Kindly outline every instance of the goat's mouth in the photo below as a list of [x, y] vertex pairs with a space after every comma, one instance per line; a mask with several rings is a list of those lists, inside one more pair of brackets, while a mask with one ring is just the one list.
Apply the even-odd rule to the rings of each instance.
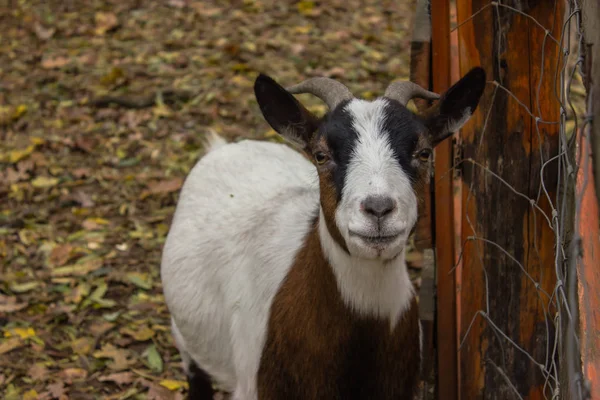
[[393, 242], [401, 236], [405, 231], [401, 231], [393, 234], [378, 234], [374, 235], [364, 234], [352, 231], [349, 231], [350, 236], [358, 238], [365, 243], [369, 245], [376, 246], [380, 246], [389, 244]]

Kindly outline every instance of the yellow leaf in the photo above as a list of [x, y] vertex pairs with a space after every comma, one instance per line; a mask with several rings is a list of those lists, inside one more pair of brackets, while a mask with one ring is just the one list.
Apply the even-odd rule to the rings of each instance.
[[153, 115], [159, 118], [162, 117], [168, 117], [172, 116], [173, 113], [166, 105], [162, 104], [157, 105], [152, 109]]
[[101, 83], [105, 85], [110, 85], [114, 84], [120, 79], [124, 78], [125, 76], [124, 70], [118, 67], [113, 67], [110, 72], [101, 78]]
[[96, 25], [95, 33], [100, 36], [104, 35], [107, 32], [118, 26], [118, 20], [116, 15], [112, 13], [97, 12], [95, 15], [95, 19]]
[[252, 82], [247, 78], [242, 75], [235, 75], [231, 80], [232, 82], [238, 86], [247, 88], [248, 87], [252, 87]]
[[22, 339], [26, 339], [35, 336], [35, 330], [32, 328], [14, 328], [4, 333], [5, 338], [6, 337], [10, 337], [17, 336], [21, 338]]
[[294, 27], [294, 31], [297, 33], [302, 34], [308, 34], [313, 28], [313, 26], [311, 25], [301, 25], [303, 26], [298, 26]]
[[23, 400], [34, 400], [38, 399], [38, 393], [33, 389], [31, 389], [23, 394], [22, 399]]
[[22, 159], [25, 158], [31, 154], [35, 149], [35, 145], [31, 145], [27, 147], [27, 148], [19, 150], [14, 150], [10, 152], [9, 153], [8, 161], [11, 163], [16, 163]]
[[40, 176], [36, 178], [31, 182], [34, 187], [41, 188], [46, 188], [54, 186], [58, 183], [59, 179], [57, 178]]
[[178, 390], [181, 388], [187, 388], [188, 386], [187, 382], [174, 380], [163, 380], [159, 382], [160, 385], [168, 389], [173, 391]]
[[34, 145], [41, 145], [45, 143], [46, 142], [45, 139], [38, 137], [30, 137], [30, 143], [32, 143]]
[[27, 105], [23, 104], [17, 106], [12, 116], [13, 120], [17, 120], [18, 119], [24, 114], [27, 112]]
[[125, 334], [132, 337], [137, 341], [145, 341], [151, 339], [154, 335], [155, 334], [154, 330], [146, 326], [136, 331], [126, 327], [119, 330], [121, 334]]
[[297, 5], [298, 11], [302, 14], [306, 15], [310, 15], [312, 11], [314, 8], [315, 4], [313, 1], [307, 0], [301, 0]]

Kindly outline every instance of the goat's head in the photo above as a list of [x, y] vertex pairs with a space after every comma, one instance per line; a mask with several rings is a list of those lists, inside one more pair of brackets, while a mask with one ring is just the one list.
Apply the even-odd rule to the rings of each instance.
[[[389, 260], [395, 258], [402, 250], [417, 219], [419, 185], [426, 184], [431, 162], [432, 148], [466, 123], [476, 108], [485, 86], [485, 72], [480, 68], [474, 68], [440, 97], [410, 82], [392, 83], [381, 98], [371, 101], [356, 99], [343, 84], [328, 78], [312, 78], [286, 90], [269, 77], [260, 74], [255, 83], [255, 94], [262, 113], [271, 127], [285, 138], [301, 147], [316, 166], [320, 182], [321, 206], [330, 235], [351, 255], [363, 258]], [[316, 117], [294, 98], [295, 93], [311, 93], [326, 101], [330, 111], [321, 119]], [[415, 114], [406, 108], [407, 103], [413, 96], [432, 100], [440, 98], [435, 105], [421, 114]]]

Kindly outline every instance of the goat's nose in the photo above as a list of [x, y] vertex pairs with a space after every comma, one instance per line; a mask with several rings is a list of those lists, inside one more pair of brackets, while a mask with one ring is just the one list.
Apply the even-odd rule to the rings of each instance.
[[395, 208], [395, 203], [393, 199], [389, 197], [381, 196], [368, 196], [362, 203], [362, 207], [364, 212], [368, 214], [372, 215], [378, 218], [381, 218], [392, 212]]

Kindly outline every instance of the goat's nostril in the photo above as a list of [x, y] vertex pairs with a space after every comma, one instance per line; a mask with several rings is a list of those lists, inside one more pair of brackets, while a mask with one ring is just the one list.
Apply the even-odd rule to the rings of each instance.
[[381, 218], [390, 213], [395, 209], [395, 203], [393, 199], [389, 197], [379, 196], [368, 196], [362, 203], [362, 207], [365, 213]]

